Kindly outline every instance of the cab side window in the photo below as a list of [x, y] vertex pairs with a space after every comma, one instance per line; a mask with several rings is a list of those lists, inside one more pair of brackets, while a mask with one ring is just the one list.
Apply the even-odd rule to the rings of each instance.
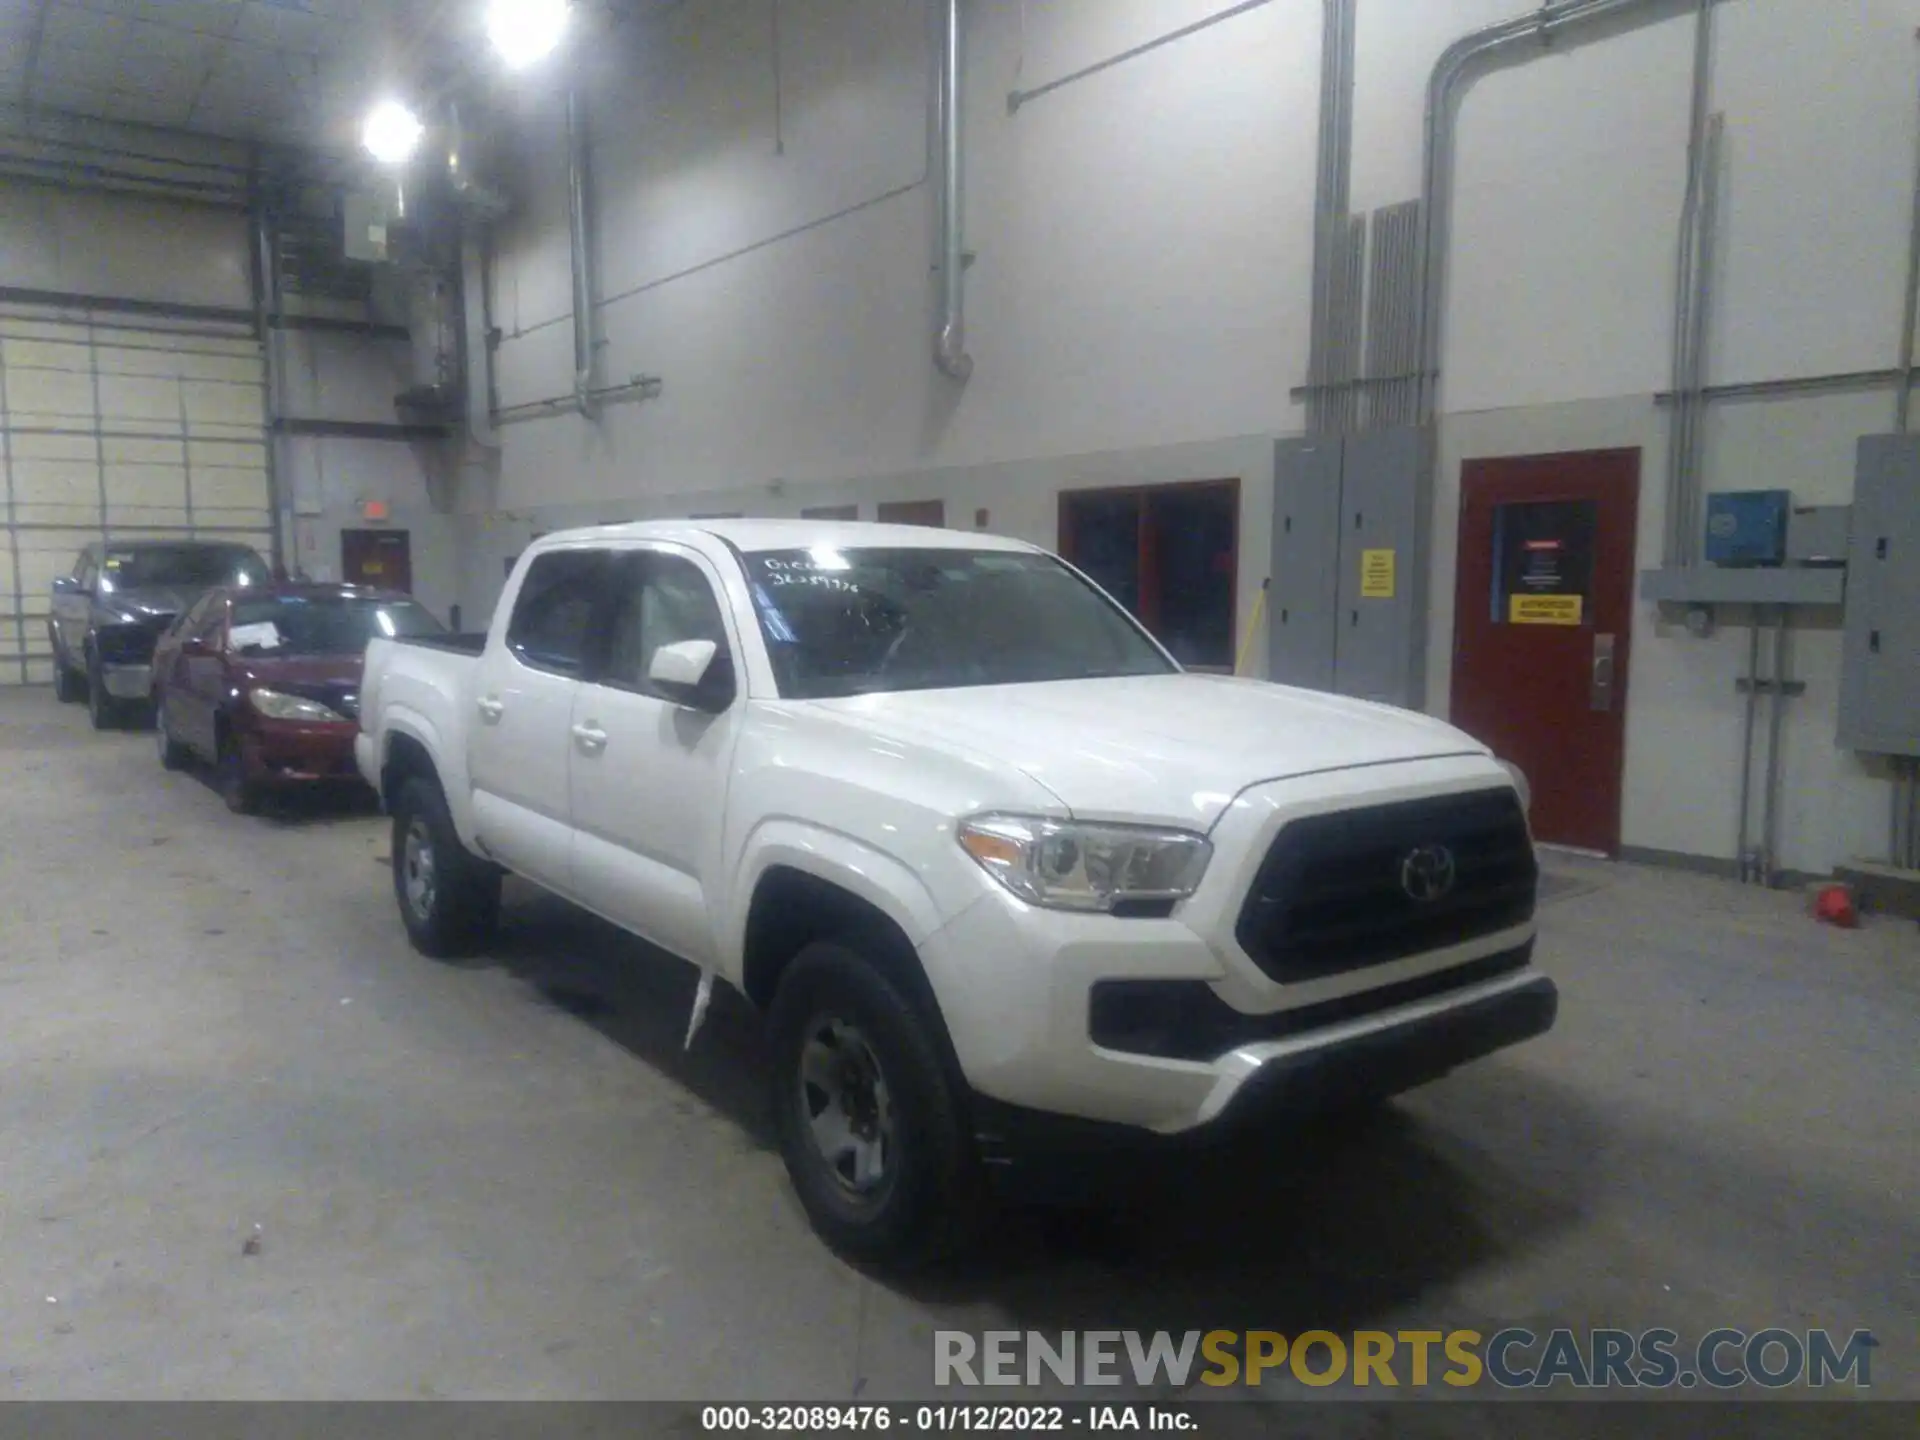
[[697, 564], [683, 557], [661, 552], [640, 552], [622, 557], [616, 566], [607, 663], [602, 677], [606, 683], [657, 695], [646, 676], [659, 647], [691, 640], [711, 640], [717, 649], [715, 664], [722, 664], [730, 649], [721, 609], [710, 582]]
[[608, 551], [566, 550], [539, 555], [532, 563], [518, 592], [506, 637], [508, 649], [527, 666], [577, 678], [587, 669], [597, 616], [602, 601], [609, 557]]

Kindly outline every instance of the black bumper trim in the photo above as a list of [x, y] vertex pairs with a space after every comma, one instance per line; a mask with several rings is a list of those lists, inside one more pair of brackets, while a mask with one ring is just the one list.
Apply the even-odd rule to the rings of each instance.
[[1511, 988], [1374, 1031], [1269, 1061], [1241, 1087], [1223, 1114], [1195, 1129], [1169, 1136], [1132, 1126], [1033, 1110], [974, 1095], [975, 1144], [992, 1180], [1002, 1189], [1056, 1188], [1058, 1181], [1100, 1159], [1177, 1153], [1213, 1146], [1269, 1124], [1397, 1094], [1435, 1080], [1458, 1067], [1548, 1031], [1558, 1016], [1558, 989], [1550, 977], [1537, 976]]

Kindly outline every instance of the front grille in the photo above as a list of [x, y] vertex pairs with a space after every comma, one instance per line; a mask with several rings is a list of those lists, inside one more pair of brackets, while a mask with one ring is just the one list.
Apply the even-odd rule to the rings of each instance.
[[[1388, 962], [1479, 938], [1525, 923], [1533, 916], [1538, 872], [1523, 812], [1514, 791], [1499, 789], [1307, 817], [1285, 825], [1273, 844], [1242, 909], [1235, 936], [1244, 950], [1268, 976], [1285, 984]], [[1431, 884], [1433, 870], [1442, 855], [1450, 859], [1451, 886]], [[1409, 875], [1408, 861], [1422, 851], [1428, 873]]]
[[129, 622], [99, 627], [94, 634], [94, 645], [101, 662], [107, 664], [145, 664], [151, 661], [159, 636], [171, 622], [172, 616], [161, 616], [144, 622]]

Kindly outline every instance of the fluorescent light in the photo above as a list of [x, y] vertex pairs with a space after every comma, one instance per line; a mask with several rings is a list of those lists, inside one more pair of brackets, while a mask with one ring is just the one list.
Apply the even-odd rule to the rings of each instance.
[[537, 62], [556, 50], [564, 34], [568, 20], [569, 0], [490, 0], [485, 15], [485, 25], [489, 38], [504, 64], [511, 69], [520, 69]]
[[389, 100], [376, 105], [365, 120], [361, 141], [370, 154], [382, 164], [401, 165], [411, 158], [424, 133], [424, 126], [413, 112], [399, 101]]

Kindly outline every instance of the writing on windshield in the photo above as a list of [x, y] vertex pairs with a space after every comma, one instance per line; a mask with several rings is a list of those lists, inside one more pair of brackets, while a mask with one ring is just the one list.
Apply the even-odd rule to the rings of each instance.
[[760, 626], [767, 642], [783, 697], [821, 698], [887, 691], [978, 686], [1169, 672], [1176, 667], [1124, 612], [1058, 560], [1035, 552], [896, 547], [820, 548], [761, 552], [744, 556]]

